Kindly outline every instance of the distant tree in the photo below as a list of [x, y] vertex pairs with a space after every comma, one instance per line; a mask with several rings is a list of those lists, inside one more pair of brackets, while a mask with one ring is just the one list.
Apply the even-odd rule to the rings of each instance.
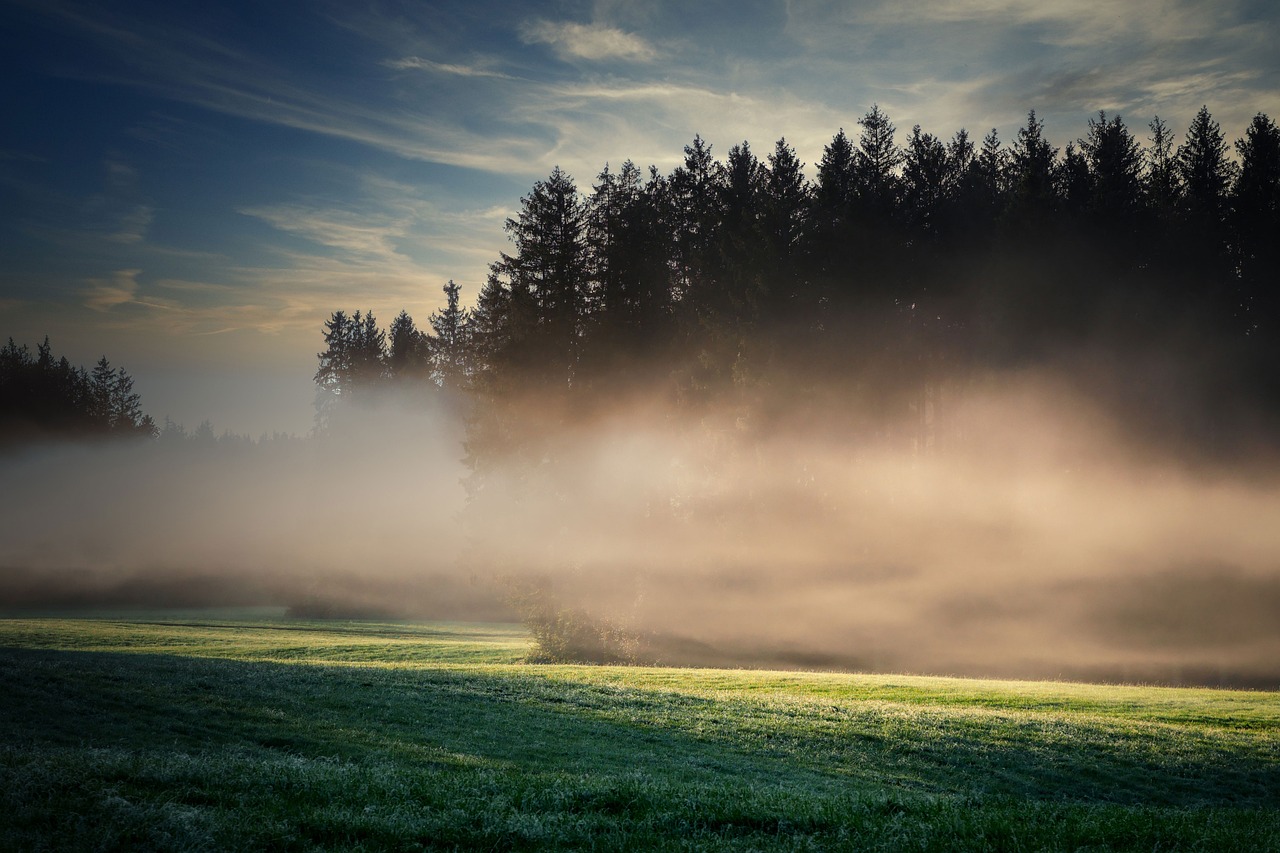
[[390, 378], [400, 381], [407, 380], [423, 380], [431, 374], [432, 351], [431, 342], [427, 334], [417, 328], [412, 317], [403, 309], [392, 322], [389, 328], [387, 338], [386, 371]]
[[718, 287], [719, 273], [719, 255], [716, 242], [721, 219], [720, 202], [724, 170], [714, 159], [711, 146], [698, 135], [684, 150], [684, 164], [673, 171], [668, 182], [670, 206], [670, 227], [673, 233], [673, 258], [675, 275], [673, 296], [686, 307], [698, 305], [705, 293]]
[[197, 447], [213, 447], [216, 443], [217, 439], [212, 422], [208, 419], [204, 419], [191, 434], [190, 439]]
[[1143, 203], [1142, 171], [1143, 159], [1141, 148], [1118, 115], [1108, 120], [1105, 111], [1100, 111], [1097, 120], [1089, 119], [1088, 134], [1079, 143], [1081, 151], [1087, 161], [1090, 186], [1089, 209], [1094, 222], [1104, 228], [1112, 239], [1123, 239], [1132, 252], [1133, 230]]
[[350, 349], [353, 388], [369, 388], [377, 386], [387, 375], [386, 366], [387, 351], [385, 334], [379, 327], [371, 309], [362, 316], [360, 311], [356, 312], [352, 319], [351, 329], [353, 337]]
[[763, 191], [762, 218], [761, 225], [765, 242], [764, 257], [767, 265], [770, 296], [770, 311], [776, 316], [793, 314], [800, 310], [814, 307], [807, 302], [808, 293], [803, 278], [803, 253], [811, 225], [812, 194], [803, 172], [803, 165], [784, 137], [776, 141], [773, 153], [769, 155]]
[[817, 166], [817, 183], [815, 189], [815, 205], [817, 213], [818, 225], [822, 230], [829, 232], [838, 228], [841, 223], [847, 222], [852, 213], [857, 195], [855, 149], [842, 127], [824, 149], [823, 154]]
[[997, 131], [993, 128], [983, 139], [982, 145], [973, 165], [973, 174], [982, 199], [982, 209], [990, 211], [993, 216], [1002, 209], [1008, 192], [1009, 174], [1011, 169], [1009, 152], [1002, 147]]
[[1012, 146], [1009, 167], [1011, 186], [1011, 221], [1020, 233], [1031, 233], [1043, 229], [1056, 208], [1058, 198], [1055, 188], [1056, 164], [1058, 152], [1043, 136], [1044, 122], [1037, 119], [1035, 111], [1031, 110], [1028, 115], [1027, 124], [1019, 130]]
[[993, 227], [1006, 203], [1007, 153], [1002, 147], [996, 130], [992, 129], [984, 138], [979, 148], [975, 148], [966, 131], [959, 131], [947, 147], [949, 188], [946, 219], [958, 242], [971, 248], [990, 239], [993, 235]]
[[586, 208], [571, 177], [557, 166], [547, 179], [536, 183], [529, 195], [524, 197], [517, 217], [507, 220], [505, 228], [515, 247], [515, 255], [502, 254], [501, 259], [492, 266], [492, 271], [504, 280], [518, 303], [526, 294], [535, 312], [534, 327], [526, 342], [532, 349], [530, 363], [536, 362], [543, 380], [567, 388], [576, 374], [589, 301], [589, 261], [586, 243]]
[[1062, 211], [1077, 225], [1085, 221], [1087, 216], [1094, 211], [1094, 185], [1087, 156], [1078, 149], [1074, 143], [1068, 143], [1058, 164], [1055, 169], [1056, 196], [1061, 200]]
[[447, 300], [446, 307], [433, 313], [429, 319], [434, 335], [431, 350], [432, 371], [438, 383], [447, 390], [461, 390], [467, 387], [468, 381], [468, 312], [460, 307], [460, 286], [451, 280], [443, 288]]
[[652, 357], [652, 349], [668, 328], [672, 306], [669, 280], [673, 238], [663, 221], [666, 205], [666, 184], [652, 168], [647, 184], [635, 164], [628, 159], [615, 174], [607, 166], [600, 172], [588, 203], [587, 241], [591, 270], [591, 305], [595, 367], [614, 370], [644, 353]]
[[27, 345], [18, 346], [11, 337], [0, 351], [0, 430], [0, 443], [15, 442], [36, 438], [107, 436], [118, 437], [154, 437], [158, 431], [153, 420], [141, 410], [141, 396], [133, 391], [134, 379], [122, 368], [114, 369], [104, 355], [91, 373], [71, 365], [65, 356], [55, 360], [47, 335], [33, 358]]
[[905, 154], [895, 141], [896, 128], [877, 104], [857, 122], [862, 128], [855, 157], [854, 171], [858, 205], [863, 216], [870, 222], [884, 222], [891, 216], [897, 206], [901, 186], [897, 170], [904, 160]]
[[155, 435], [156, 428], [150, 417], [142, 414], [139, 395], [133, 391], [134, 380], [123, 368], [113, 369], [105, 355], [96, 363], [90, 376], [91, 390], [91, 416], [106, 433]]
[[354, 399], [381, 385], [387, 374], [386, 335], [378, 326], [372, 311], [349, 316], [339, 309], [325, 322], [323, 335], [325, 350], [317, 354], [319, 365], [313, 381], [317, 383], [316, 412], [316, 428], [322, 430], [329, 425], [338, 405], [348, 404]]
[[112, 432], [120, 434], [138, 434], [147, 437], [155, 437], [157, 429], [152, 419], [141, 411], [141, 396], [133, 390], [135, 380], [122, 368], [117, 368], [110, 390], [109, 428]]
[[159, 445], [167, 447], [180, 447], [186, 444], [190, 437], [185, 427], [180, 423], [174, 421], [167, 415], [158, 433]]
[[718, 286], [703, 292], [698, 307], [707, 313], [706, 322], [753, 322], [757, 317], [767, 284], [765, 273], [764, 215], [767, 173], [747, 141], [730, 148], [719, 187], [720, 226], [718, 230]]
[[1207, 107], [1202, 107], [1190, 125], [1185, 141], [1177, 153], [1177, 163], [1182, 189], [1182, 216], [1186, 228], [1181, 232], [1185, 243], [1179, 253], [1182, 266], [1183, 290], [1197, 311], [1209, 306], [1218, 323], [1232, 323], [1231, 317], [1239, 313], [1239, 299], [1229, 254], [1226, 216], [1229, 200], [1228, 193], [1234, 178], [1235, 166], [1227, 157], [1228, 148], [1219, 124], [1212, 119]]
[[112, 427], [113, 396], [116, 383], [116, 374], [109, 361], [104, 354], [95, 365], [90, 375], [92, 401], [90, 410], [91, 416], [105, 431], [109, 431]]
[[810, 275], [815, 288], [815, 302], [820, 306], [819, 323], [823, 323], [823, 314], [829, 320], [839, 297], [850, 289], [847, 283], [855, 263], [856, 249], [853, 244], [854, 216], [857, 194], [855, 168], [855, 149], [842, 127], [826, 147], [817, 165], [812, 218]]
[[1184, 191], [1183, 200], [1185, 213], [1195, 226], [1213, 227], [1216, 232], [1225, 212], [1228, 191], [1234, 174], [1233, 164], [1227, 159], [1228, 147], [1219, 124], [1213, 120], [1207, 108], [1202, 106], [1189, 128], [1184, 144], [1178, 148], [1176, 163]]
[[318, 386], [315, 404], [317, 428], [323, 429], [327, 424], [344, 392], [344, 385], [348, 385], [351, 372], [351, 320], [344, 311], [338, 310], [325, 322], [323, 335], [325, 350], [317, 354], [319, 365], [314, 380]]
[[[907, 143], [902, 178], [902, 203], [908, 228], [917, 239], [936, 237], [943, 205], [948, 193], [953, 170], [965, 168], [950, 160], [946, 146], [932, 134], [922, 133], [920, 126], [915, 124]], [[960, 156], [971, 160], [973, 150], [970, 145], [967, 152], [961, 149]]]
[[1241, 307], [1245, 328], [1251, 335], [1267, 337], [1273, 347], [1280, 346], [1280, 129], [1272, 119], [1260, 112], [1252, 120], [1243, 137], [1234, 144], [1240, 159], [1240, 171], [1234, 190], [1233, 217], [1237, 241], [1238, 265], [1242, 282]]
[[479, 292], [476, 303], [467, 318], [468, 372], [481, 388], [491, 389], [499, 378], [506, 364], [511, 347], [513, 331], [512, 314], [512, 295], [496, 273], [491, 273]]
[[1173, 133], [1162, 119], [1156, 116], [1149, 125], [1151, 133], [1145, 159], [1145, 184], [1148, 209], [1160, 225], [1166, 227], [1173, 223], [1181, 204], [1181, 178], [1175, 153]]

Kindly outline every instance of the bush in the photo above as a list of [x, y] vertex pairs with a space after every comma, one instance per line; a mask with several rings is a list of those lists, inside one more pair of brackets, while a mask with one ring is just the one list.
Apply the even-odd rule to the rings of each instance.
[[616, 621], [595, 616], [582, 609], [562, 607], [541, 584], [526, 582], [513, 585], [509, 600], [534, 638], [538, 648], [528, 657], [531, 663], [635, 664], [639, 662], [640, 636]]

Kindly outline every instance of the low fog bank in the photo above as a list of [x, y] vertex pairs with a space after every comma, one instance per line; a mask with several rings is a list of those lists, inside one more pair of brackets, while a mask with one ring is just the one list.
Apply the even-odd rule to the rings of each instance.
[[1228, 465], [1219, 454], [1195, 455], [1126, 416], [1115, 395], [1089, 392], [1049, 371], [1026, 371], [942, 387], [914, 413], [913, 427], [868, 423], [841, 403], [806, 403], [804, 417], [788, 418], [784, 399], [766, 428], [734, 407], [678, 412], [660, 395], [639, 395], [576, 420], [526, 409], [522, 414], [543, 426], [533, 451], [490, 459], [478, 478], [464, 464], [465, 417], [456, 407], [412, 408], [388, 405], [354, 416], [328, 438], [235, 447], [45, 447], [0, 459], [0, 607], [282, 604], [300, 615], [514, 618], [506, 599], [513, 585], [535, 583], [558, 603], [616, 621], [643, 635], [651, 657], [673, 664], [823, 668], [1280, 687], [1280, 482], [1271, 459], [1253, 449]]

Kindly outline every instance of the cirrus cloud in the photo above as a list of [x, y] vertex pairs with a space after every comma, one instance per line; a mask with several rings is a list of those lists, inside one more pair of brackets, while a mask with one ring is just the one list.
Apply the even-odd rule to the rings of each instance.
[[527, 44], [549, 44], [561, 59], [577, 58], [591, 61], [612, 60], [623, 60], [648, 63], [657, 57], [657, 50], [641, 37], [616, 28], [594, 24], [581, 24], [573, 22], [555, 22], [543, 20], [536, 20], [525, 23], [521, 28], [521, 38]]

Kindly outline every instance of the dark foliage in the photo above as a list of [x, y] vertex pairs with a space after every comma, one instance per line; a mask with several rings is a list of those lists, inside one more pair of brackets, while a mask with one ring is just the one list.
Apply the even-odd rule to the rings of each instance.
[[[989, 368], [1022, 368], [1084, 347], [1123, 370], [1130, 356], [1162, 352], [1190, 371], [1183, 404], [1152, 411], [1163, 432], [1219, 453], [1232, 447], [1240, 424], [1275, 429], [1280, 397], [1274, 366], [1280, 355], [1280, 239], [1280, 130], [1260, 113], [1236, 145], [1239, 166], [1207, 108], [1198, 112], [1181, 145], [1158, 117], [1144, 148], [1119, 116], [1099, 112], [1080, 139], [1059, 149], [1033, 110], [1008, 148], [992, 130], [977, 146], [963, 129], [948, 142], [915, 126], [900, 148], [891, 118], [877, 106], [859, 120], [856, 142], [840, 130], [825, 148], [810, 184], [793, 149], [780, 139], [763, 163], [744, 140], [720, 162], [700, 135], [685, 150], [683, 164], [665, 176], [627, 161], [617, 172], [605, 167], [586, 195], [560, 168], [535, 185], [507, 226], [514, 248], [495, 262], [471, 312], [459, 310], [456, 287], [426, 334], [414, 331], [405, 314], [393, 325], [388, 353], [371, 316], [336, 313], [328, 324], [319, 373], [321, 419], [336, 398], [404, 371], [409, 342], [429, 353], [433, 383], [469, 391], [475, 404], [467, 453], [478, 477], [495, 459], [520, 455], [531, 468], [554, 466], [554, 449], [539, 437], [643, 388], [664, 395], [690, 413], [727, 412], [736, 429], [762, 429], [778, 417], [773, 391], [785, 390], [792, 422], [825, 414], [808, 402], [835, 396], [861, 411], [861, 428], [925, 451], [950, 437], [939, 397]], [[531, 398], [556, 415], [535, 423], [521, 420]]]
[[152, 418], [142, 412], [140, 396], [133, 391], [133, 378], [122, 368], [113, 368], [104, 355], [90, 372], [81, 367], [73, 367], [65, 356], [55, 359], [47, 336], [33, 357], [27, 345], [18, 346], [11, 337], [0, 351], [0, 447], [34, 440], [100, 437], [154, 437], [158, 431]]

